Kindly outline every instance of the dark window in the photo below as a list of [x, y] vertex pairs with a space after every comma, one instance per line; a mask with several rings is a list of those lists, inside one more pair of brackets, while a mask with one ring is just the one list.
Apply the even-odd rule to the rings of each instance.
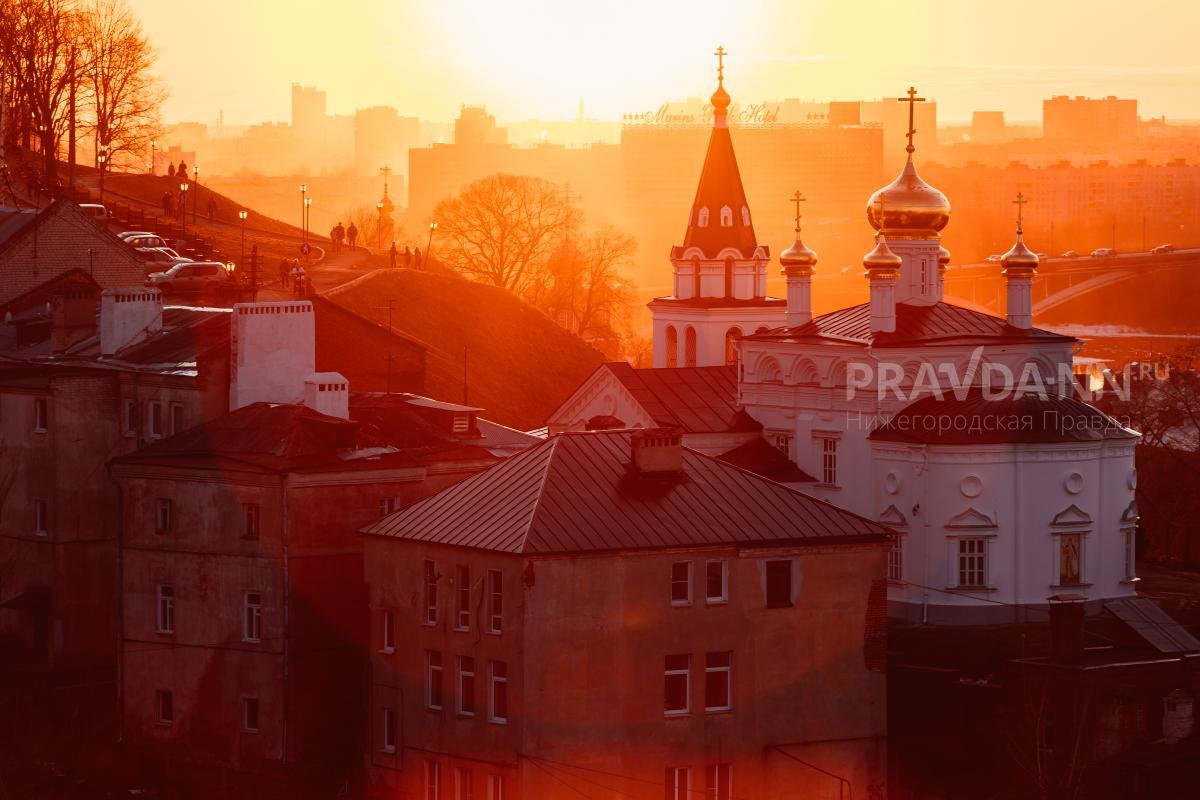
[[184, 430], [184, 406], [180, 403], [170, 403], [170, 431], [171, 435], [178, 434]]
[[710, 604], [724, 603], [728, 600], [727, 587], [727, 567], [725, 561], [707, 561], [706, 566], [706, 602]]
[[386, 752], [394, 752], [396, 747], [395, 722], [395, 711], [391, 708], [383, 708], [381, 721], [382, 729], [382, 750]]
[[243, 513], [243, 525], [242, 536], [246, 539], [258, 539], [260, 535], [260, 505], [255, 503], [242, 503]]
[[162, 404], [157, 401], [153, 401], [149, 404], [150, 424], [150, 435], [153, 437], [161, 437], [163, 433]]
[[259, 729], [259, 700], [256, 698], [242, 698], [242, 731], [256, 733]]
[[469, 630], [471, 623], [471, 586], [470, 567], [463, 565], [457, 565], [455, 580], [456, 604], [456, 628], [460, 630]]
[[678, 715], [687, 714], [690, 710], [690, 677], [691, 655], [667, 655], [665, 659], [664, 679], [665, 715]]
[[441, 710], [443, 703], [442, 680], [442, 653], [435, 651], [426, 651], [426, 707], [433, 710]]
[[173, 697], [171, 692], [162, 690], [156, 691], [156, 720], [162, 724], [171, 724], [173, 721]]
[[705, 711], [725, 711], [731, 709], [731, 652], [719, 652], [706, 654], [705, 673]]
[[466, 716], [473, 716], [475, 711], [475, 662], [473, 657], [460, 655], [457, 659], [458, 685], [458, 714]]
[[389, 653], [394, 651], [395, 645], [394, 613], [389, 610], [382, 611], [382, 650]]
[[48, 428], [48, 400], [45, 398], [34, 398], [34, 410], [35, 424], [34, 428], [36, 432], [45, 432]]
[[156, 516], [156, 532], [161, 533], [165, 533], [172, 530], [173, 516], [173, 505], [170, 499], [159, 498], [157, 501]]
[[424, 624], [433, 625], [437, 623], [438, 609], [437, 563], [427, 559], [424, 563], [423, 575], [424, 607]]
[[731, 776], [732, 765], [728, 763], [708, 764], [706, 771], [707, 775], [707, 787], [705, 796], [706, 800], [732, 800]]
[[779, 608], [792, 606], [792, 562], [788, 560], [772, 560], [766, 562], [766, 591], [768, 608]]
[[489, 718], [491, 722], [502, 723], [507, 722], [507, 691], [508, 683], [506, 662], [492, 661], [489, 664], [490, 681], [489, 694]]
[[671, 601], [673, 605], [689, 605], [692, 600], [691, 577], [692, 566], [691, 562], [676, 562], [671, 565]]
[[488, 626], [489, 632], [498, 634], [503, 632], [503, 594], [502, 573], [498, 570], [488, 570]]

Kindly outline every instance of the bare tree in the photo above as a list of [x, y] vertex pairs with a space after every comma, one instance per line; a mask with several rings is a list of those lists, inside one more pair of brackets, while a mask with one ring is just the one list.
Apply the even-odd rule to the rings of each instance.
[[151, 70], [157, 55], [125, 0], [87, 0], [79, 15], [80, 68], [86, 110], [84, 129], [92, 134], [98, 149], [102, 145], [106, 147], [109, 161], [133, 155], [141, 162], [152, 141], [161, 131], [159, 112], [167, 94]]
[[498, 174], [471, 183], [456, 197], [438, 202], [432, 217], [437, 221], [438, 259], [450, 268], [468, 277], [506, 289], [527, 300], [535, 300], [547, 285], [545, 272], [552, 256], [580, 224], [580, 214], [561, 187], [541, 178]]
[[550, 285], [541, 304], [546, 313], [571, 331], [588, 340], [619, 340], [633, 299], [625, 272], [632, 266], [632, 258], [636, 250], [636, 240], [610, 225], [604, 225], [591, 234], [564, 242], [552, 257], [547, 270], [550, 280]]

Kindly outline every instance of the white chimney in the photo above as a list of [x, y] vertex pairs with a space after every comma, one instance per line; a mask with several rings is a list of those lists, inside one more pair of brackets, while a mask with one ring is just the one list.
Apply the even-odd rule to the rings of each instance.
[[659, 428], [638, 430], [631, 434], [631, 460], [633, 468], [638, 472], [644, 474], [676, 474], [682, 472], [682, 440], [679, 431]]
[[310, 301], [280, 301], [236, 304], [233, 308], [231, 327], [230, 410], [235, 410], [256, 402], [295, 404], [305, 401], [305, 383], [315, 372], [315, 328], [313, 308]]
[[349, 399], [348, 380], [338, 372], [323, 372], [311, 374], [304, 383], [304, 405], [319, 413], [343, 419], [349, 419], [348, 401]]
[[100, 320], [100, 351], [103, 356], [112, 355], [123, 348], [141, 341], [162, 330], [162, 311], [161, 292], [156, 288], [138, 287], [134, 288], [106, 288], [102, 290]]

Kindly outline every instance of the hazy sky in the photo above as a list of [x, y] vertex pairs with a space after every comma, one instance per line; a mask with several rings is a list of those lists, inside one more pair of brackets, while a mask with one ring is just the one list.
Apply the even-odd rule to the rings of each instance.
[[713, 48], [722, 42], [729, 51], [727, 85], [737, 102], [787, 98], [854, 99], [899, 95], [910, 83], [938, 102], [942, 120], [967, 119], [974, 109], [1004, 109], [1009, 119], [1039, 120], [1042, 99], [1053, 94], [1119, 95], [1139, 98], [1142, 117], [1200, 118], [1200, 51], [1195, 42], [1200, 6], [1189, 0], [1008, 0], [999, 4], [982, 0], [841, 0], [670, 0], [290, 0], [129, 0], [161, 54], [157, 66], [170, 91], [166, 119], [212, 122], [222, 108], [228, 124], [288, 119], [292, 81], [327, 89], [330, 113], [351, 113], [355, 108], [383, 104], [429, 119], [452, 119], [461, 103], [485, 104], [502, 119], [573, 117], [582, 100], [590, 117], [611, 118], [657, 106], [664, 99], [710, 94], [713, 82]]

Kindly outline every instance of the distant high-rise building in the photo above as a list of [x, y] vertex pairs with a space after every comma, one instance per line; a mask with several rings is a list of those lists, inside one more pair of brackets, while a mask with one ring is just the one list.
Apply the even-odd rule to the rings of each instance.
[[1056, 96], [1043, 101], [1043, 122], [1044, 136], [1049, 139], [1080, 142], [1107, 141], [1124, 141], [1136, 138], [1138, 122], [1137, 99], [1120, 99], [1114, 96], [1099, 98]]
[[305, 87], [293, 82], [292, 89], [291, 124], [298, 131], [310, 131], [319, 129], [323, 124], [326, 114], [326, 92], [318, 90], [314, 87]]
[[970, 136], [972, 141], [982, 143], [996, 143], [1008, 139], [1004, 115], [1003, 111], [974, 111], [972, 117]]
[[414, 117], [402, 117], [394, 107], [376, 106], [357, 110], [354, 119], [354, 155], [355, 171], [360, 175], [375, 175], [381, 167], [388, 165], [401, 170], [407, 163], [407, 151], [418, 144], [420, 133], [420, 120]]
[[454, 135], [454, 143], [460, 145], [503, 144], [507, 143], [507, 130], [497, 127], [495, 117], [487, 112], [483, 106], [465, 106], [461, 107], [460, 116], [455, 120]]

